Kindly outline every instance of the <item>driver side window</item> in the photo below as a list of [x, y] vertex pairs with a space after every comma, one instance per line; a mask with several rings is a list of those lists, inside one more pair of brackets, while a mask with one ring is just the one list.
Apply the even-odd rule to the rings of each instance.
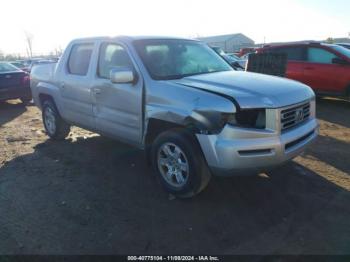
[[127, 67], [132, 68], [132, 63], [130, 58], [126, 50], [121, 45], [110, 43], [105, 43], [101, 45], [98, 66], [98, 72], [97, 72], [99, 77], [109, 79], [110, 77], [110, 72], [112, 68], [121, 67]]

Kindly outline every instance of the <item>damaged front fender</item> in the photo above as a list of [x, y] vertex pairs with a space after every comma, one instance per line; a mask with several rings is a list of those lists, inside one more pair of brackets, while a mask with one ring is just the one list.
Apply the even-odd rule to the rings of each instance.
[[[183, 99], [173, 100], [166, 105], [163, 100], [159, 103], [150, 103], [146, 105], [146, 117], [145, 122], [147, 127], [149, 119], [156, 119], [173, 123], [174, 124], [186, 127], [192, 127], [197, 133], [218, 133], [223, 127], [223, 115], [234, 113], [236, 112], [236, 108], [230, 100], [220, 96], [212, 94], [206, 94], [203, 96], [198, 96], [187, 102]], [[188, 100], [188, 98], [184, 99]]]

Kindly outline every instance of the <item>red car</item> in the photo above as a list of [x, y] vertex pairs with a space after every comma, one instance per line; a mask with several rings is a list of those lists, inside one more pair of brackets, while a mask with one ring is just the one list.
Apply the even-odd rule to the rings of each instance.
[[314, 43], [292, 44], [286, 45], [266, 46], [256, 51], [259, 53], [286, 53], [288, 58], [286, 77], [302, 82], [310, 86], [318, 94], [323, 94], [339, 96], [346, 96], [350, 98], [350, 50], [338, 45]]

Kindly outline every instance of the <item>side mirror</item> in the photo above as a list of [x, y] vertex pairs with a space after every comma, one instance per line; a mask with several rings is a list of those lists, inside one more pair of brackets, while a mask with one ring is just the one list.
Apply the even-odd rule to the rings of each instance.
[[133, 70], [127, 67], [115, 67], [117, 68], [112, 68], [110, 71], [110, 79], [112, 83], [120, 83], [118, 84], [127, 83], [133, 83], [135, 80], [135, 78]]
[[350, 62], [347, 61], [343, 59], [339, 58], [333, 58], [332, 61], [333, 64], [345, 65], [349, 65], [350, 63]]

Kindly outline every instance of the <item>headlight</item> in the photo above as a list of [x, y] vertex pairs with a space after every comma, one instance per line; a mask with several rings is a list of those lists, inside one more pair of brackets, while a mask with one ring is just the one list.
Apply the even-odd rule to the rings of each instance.
[[236, 126], [248, 128], [265, 129], [266, 127], [266, 110], [264, 109], [248, 109], [246, 110], [241, 110], [237, 112], [234, 114], [230, 114], [226, 116], [226, 123]]

